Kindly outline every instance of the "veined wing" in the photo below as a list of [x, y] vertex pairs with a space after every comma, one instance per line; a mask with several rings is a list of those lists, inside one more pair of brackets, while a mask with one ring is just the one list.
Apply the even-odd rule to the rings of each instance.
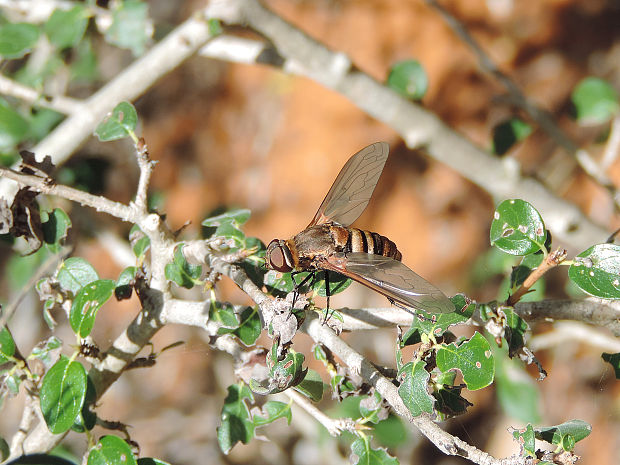
[[447, 313], [455, 311], [455, 307], [443, 292], [400, 262], [389, 257], [360, 252], [344, 254], [335, 254], [320, 262], [321, 267], [329, 270], [338, 272], [361, 283], [385, 296], [389, 299], [407, 307], [432, 313]]
[[332, 222], [345, 226], [349, 226], [359, 217], [366, 207], [370, 199], [384, 167], [389, 151], [389, 145], [385, 142], [378, 142], [364, 148], [355, 154], [349, 159], [340, 172], [308, 227], [320, 224]]

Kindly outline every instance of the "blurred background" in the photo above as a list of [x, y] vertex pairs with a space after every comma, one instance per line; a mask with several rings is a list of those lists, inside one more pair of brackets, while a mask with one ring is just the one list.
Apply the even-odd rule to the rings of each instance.
[[[502, 280], [516, 260], [490, 251], [488, 233], [496, 200], [450, 169], [417, 151], [410, 151], [392, 129], [372, 119], [345, 98], [307, 79], [289, 76], [270, 67], [232, 64], [196, 56], [163, 78], [135, 103], [152, 159], [158, 161], [151, 186], [152, 200], [174, 230], [187, 225], [181, 238], [197, 238], [202, 219], [223, 208], [241, 207], [253, 210], [244, 232], [267, 243], [273, 238], [289, 238], [307, 225], [342, 166], [353, 153], [375, 141], [388, 141], [391, 154], [370, 205], [354, 226], [379, 232], [395, 242], [403, 254], [403, 262], [450, 295], [460, 292], [480, 301], [498, 298]], [[331, 441], [323, 427], [294, 408], [292, 428], [281, 420], [266, 431], [267, 440], [236, 446], [228, 457], [220, 454], [215, 433], [227, 386], [235, 381], [229, 356], [211, 350], [198, 329], [177, 326], [164, 328], [153, 341], [156, 350], [181, 339], [185, 344], [160, 354], [154, 368], [128, 371], [102, 398], [99, 416], [131, 424], [130, 433], [144, 454], [179, 464], [218, 463], [261, 464], [348, 463], [347, 439]], [[430, 85], [421, 103], [457, 131], [484, 148], [492, 149], [493, 127], [516, 115], [524, 118], [495, 79], [481, 71], [469, 47], [456, 37], [437, 10], [420, 0], [296, 0], [273, 0], [265, 3], [295, 25], [334, 50], [344, 51], [357, 67], [384, 82], [393, 63], [414, 58], [424, 66]], [[604, 149], [599, 137], [605, 127], [579, 127], [571, 116], [570, 93], [581, 79], [595, 74], [620, 89], [620, 4], [615, 1], [542, 0], [534, 2], [506, 0], [450, 0], [440, 4], [460, 20], [498, 66], [514, 80], [528, 97], [550, 112], [560, 127], [578, 144], [598, 158]], [[498, 458], [519, 450], [506, 429], [528, 421], [551, 426], [577, 417], [593, 424], [592, 436], [576, 445], [584, 465], [620, 463], [620, 387], [611, 368], [599, 358], [604, 348], [562, 338], [536, 353], [549, 375], [543, 382], [534, 381], [538, 373], [508, 363], [504, 368], [524, 406], [520, 416], [500, 405], [495, 387], [464, 394], [474, 405], [467, 414], [446, 422], [446, 429]], [[504, 155], [520, 161], [523, 172], [543, 180], [555, 193], [577, 204], [591, 219], [612, 231], [620, 226], [607, 192], [584, 175], [573, 159], [534, 124], [532, 134]], [[138, 173], [131, 147], [122, 142], [102, 144], [92, 139], [62, 167], [60, 181], [79, 185], [123, 203], [132, 200]], [[51, 199], [68, 210], [74, 225], [73, 238], [82, 236], [73, 255], [86, 257], [104, 278], [116, 279], [122, 268], [103, 232], [127, 238], [128, 226], [78, 206]], [[392, 420], [385, 433], [375, 436], [404, 463], [461, 464], [470, 462], [442, 454], [408, 426]], [[131, 52], [113, 47], [91, 35], [98, 60], [96, 78], [71, 82], [66, 93], [80, 99], [89, 95], [135, 60]], [[109, 302], [99, 314], [94, 339], [105, 349], [138, 312], [136, 298], [122, 302]], [[204, 5], [201, 1], [148, 1], [156, 41]], [[348, 342], [379, 364], [394, 366], [395, 330], [345, 335]], [[34, 294], [23, 303], [13, 320], [18, 342], [28, 349], [48, 332], [40, 317], [40, 304]], [[388, 306], [384, 298], [355, 284], [334, 300], [334, 306]], [[553, 270], [538, 290], [548, 298], [567, 298], [565, 269]], [[8, 439], [15, 430], [21, 405], [7, 401], [0, 419], [0, 435]], [[247, 297], [225, 278], [218, 285], [218, 297], [236, 303], [250, 303]], [[25, 281], [18, 276], [5, 276], [3, 290], [6, 301]], [[295, 349], [308, 355], [312, 344], [306, 336], [296, 336]], [[323, 410], [346, 417], [346, 410], [325, 399]], [[620, 186], [620, 163], [617, 159], [606, 173]], [[550, 324], [537, 324], [533, 335], [555, 330]], [[5, 247], [5, 270], [16, 265]], [[73, 439], [77, 452], [86, 446], [77, 434]], [[323, 373], [322, 367], [306, 356], [309, 366]]]

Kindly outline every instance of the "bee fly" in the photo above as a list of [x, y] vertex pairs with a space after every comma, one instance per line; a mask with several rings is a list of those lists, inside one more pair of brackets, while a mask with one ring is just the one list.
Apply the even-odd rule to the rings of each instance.
[[[388, 157], [389, 145], [384, 142], [377, 142], [354, 154], [343, 167], [309, 225], [302, 231], [288, 240], [274, 239], [268, 246], [266, 254], [266, 267], [281, 272], [324, 271], [326, 282], [329, 271], [340, 273], [386, 296], [390, 302], [412, 313], [417, 309], [433, 313], [446, 313], [454, 311], [454, 305], [439, 289], [400, 262], [402, 256], [393, 241], [376, 233], [348, 227], [362, 214], [368, 204]], [[327, 281], [326, 290], [330, 290]]]

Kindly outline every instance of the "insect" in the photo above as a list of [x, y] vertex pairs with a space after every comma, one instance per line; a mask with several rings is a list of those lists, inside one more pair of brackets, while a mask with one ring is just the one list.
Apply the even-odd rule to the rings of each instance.
[[[309, 225], [302, 231], [288, 240], [274, 239], [269, 243], [266, 254], [266, 267], [281, 272], [324, 271], [327, 282], [328, 271], [340, 273], [386, 296], [390, 302], [412, 313], [417, 309], [433, 313], [446, 313], [454, 311], [454, 305], [439, 289], [400, 262], [402, 256], [393, 242], [384, 236], [371, 232], [349, 227], [362, 213], [368, 204], [388, 157], [389, 145], [384, 142], [378, 142], [364, 148], [352, 156], [343, 167]], [[330, 287], [326, 281], [326, 291]]]

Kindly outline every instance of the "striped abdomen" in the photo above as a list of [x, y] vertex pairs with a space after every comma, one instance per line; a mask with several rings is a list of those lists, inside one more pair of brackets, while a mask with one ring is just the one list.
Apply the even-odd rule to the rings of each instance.
[[334, 240], [336, 247], [341, 249], [345, 254], [351, 252], [361, 252], [391, 257], [400, 262], [402, 255], [393, 242], [380, 234], [355, 228], [347, 228], [334, 225], [329, 226], [331, 235]]

